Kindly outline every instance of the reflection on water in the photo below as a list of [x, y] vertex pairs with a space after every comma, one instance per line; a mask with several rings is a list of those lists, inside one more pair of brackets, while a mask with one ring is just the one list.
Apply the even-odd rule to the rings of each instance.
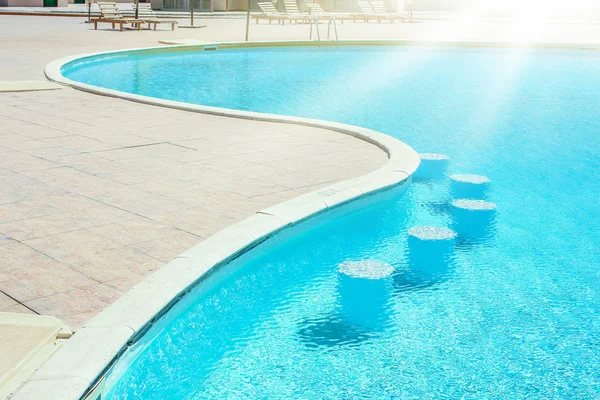
[[414, 251], [409, 258], [409, 263], [396, 269], [396, 273], [393, 276], [394, 293], [398, 294], [423, 290], [428, 289], [435, 289], [436, 286], [448, 280], [454, 271], [454, 256], [451, 251], [445, 254], [433, 251], [430, 253], [421, 253], [416, 255]]
[[412, 271], [409, 269], [403, 271], [399, 271], [393, 276], [394, 292], [395, 295], [410, 293], [417, 291], [426, 290], [426, 289], [433, 290], [441, 283], [449, 279], [451, 271], [448, 268], [445, 273], [441, 273], [432, 275]]
[[446, 217], [451, 215], [452, 209], [451, 203], [445, 199], [443, 200], [434, 200], [425, 204], [431, 214], [438, 216]]
[[351, 324], [350, 322], [344, 320], [342, 316], [337, 313], [333, 313], [323, 317], [307, 319], [302, 320], [298, 330], [298, 334], [302, 342], [309, 348], [344, 346], [350, 346], [357, 345], [372, 337], [374, 333], [367, 330], [363, 327]]

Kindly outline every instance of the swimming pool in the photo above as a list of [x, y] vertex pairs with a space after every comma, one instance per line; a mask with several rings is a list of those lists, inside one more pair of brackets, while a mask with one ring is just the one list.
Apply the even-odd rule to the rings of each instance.
[[[565, 50], [400, 47], [274, 48], [134, 54], [87, 59], [64, 67], [63, 75], [75, 81], [131, 93], [212, 106], [324, 119], [368, 127], [399, 138], [421, 152], [439, 152], [451, 156], [450, 172], [484, 174], [492, 180], [488, 199], [499, 207], [489, 233], [475, 241], [458, 239], [452, 256], [444, 267], [435, 271], [414, 270], [409, 258], [407, 230], [418, 225], [453, 226], [449, 181], [414, 182], [404, 194], [391, 193], [373, 205], [311, 225], [292, 237], [249, 255], [202, 282], [117, 364], [107, 379], [107, 399], [256, 398], [440, 398], [596, 398], [600, 392], [600, 235], [597, 228], [600, 158], [599, 151], [600, 58], [597, 52]], [[338, 271], [340, 264], [364, 259], [393, 266], [386, 297], [368, 328], [357, 328], [345, 309], [346, 293]]]

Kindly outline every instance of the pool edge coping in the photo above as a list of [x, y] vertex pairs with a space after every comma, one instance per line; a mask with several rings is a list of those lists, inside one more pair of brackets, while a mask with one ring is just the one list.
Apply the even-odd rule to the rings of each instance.
[[[61, 67], [73, 61], [98, 56], [132, 52], [185, 50], [192, 49], [203, 50], [205, 46], [256, 47], [272, 47], [270, 42], [211, 43], [196, 45], [181, 45], [98, 52], [65, 57], [49, 63], [45, 70], [46, 77], [53, 82], [98, 95], [108, 96], [155, 106], [226, 117], [305, 126], [329, 130], [348, 135], [375, 145], [387, 153], [388, 159], [385, 165], [365, 175], [347, 179], [267, 208], [220, 231], [184, 252], [144, 279], [87, 323], [37, 370], [14, 395], [13, 399], [43, 398], [48, 399], [74, 399], [89, 398], [101, 390], [104, 376], [116, 360], [183, 296], [205, 275], [245, 253], [282, 231], [293, 227], [306, 220], [363, 197], [389, 188], [408, 184], [420, 161], [417, 153], [409, 145], [382, 133], [361, 127], [313, 119], [243, 111], [165, 100], [102, 88], [69, 80], [62, 75]], [[315, 42], [302, 42], [301, 45], [314, 46]], [[274, 42], [280, 46], [285, 42]]]

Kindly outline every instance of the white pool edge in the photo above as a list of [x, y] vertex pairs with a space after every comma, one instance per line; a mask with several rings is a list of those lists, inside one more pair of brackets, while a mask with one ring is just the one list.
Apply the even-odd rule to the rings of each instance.
[[[312, 119], [291, 117], [196, 105], [159, 99], [106, 89], [72, 81], [61, 75], [63, 65], [81, 58], [134, 51], [144, 51], [198, 49], [216, 44], [205, 44], [196, 46], [167, 46], [86, 54], [67, 57], [51, 62], [44, 71], [49, 80], [87, 92], [158, 106], [188, 111], [243, 119], [301, 125], [330, 130], [355, 137], [378, 146], [388, 154], [388, 162], [382, 167], [366, 175], [343, 181], [265, 209], [215, 234], [177, 257], [141, 282], [86, 324], [33, 374], [12, 399], [79, 399], [94, 392], [92, 388], [129, 344], [145, 333], [149, 327], [203, 276], [214, 267], [224, 264], [284, 229], [291, 228], [303, 220], [362, 197], [390, 187], [410, 183], [410, 177], [419, 165], [419, 157], [412, 148], [400, 141], [382, 133], [355, 126]], [[254, 43], [231, 43], [218, 45], [237, 47], [269, 46], [270, 42]]]

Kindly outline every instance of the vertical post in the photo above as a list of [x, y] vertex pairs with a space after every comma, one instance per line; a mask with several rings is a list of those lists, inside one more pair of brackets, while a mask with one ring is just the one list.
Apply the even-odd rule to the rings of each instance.
[[209, 3], [210, 13], [213, 13], [214, 11], [214, 0], [209, 0]]
[[339, 42], [339, 38], [338, 37], [336, 21], [335, 17], [332, 17], [334, 29], [336, 42]]
[[249, 39], [249, 34], [250, 16], [251, 0], [248, 0], [247, 3], [247, 9], [246, 22], [246, 26], [245, 41], [248, 41]]
[[134, 19], [138, 20], [138, 14], [139, 16], [138, 12], [139, 6], [139, 0], [135, 0], [134, 5], [135, 3], [135, 17]]
[[316, 17], [315, 22], [315, 26], [317, 35], [318, 45], [320, 48], [321, 37], [320, 39], [319, 23], [319, 19], [320, 18]]
[[196, 0], [189, 0], [190, 9], [191, 17], [191, 25], [193, 28], [194, 24], [194, 3], [192, 3]]

